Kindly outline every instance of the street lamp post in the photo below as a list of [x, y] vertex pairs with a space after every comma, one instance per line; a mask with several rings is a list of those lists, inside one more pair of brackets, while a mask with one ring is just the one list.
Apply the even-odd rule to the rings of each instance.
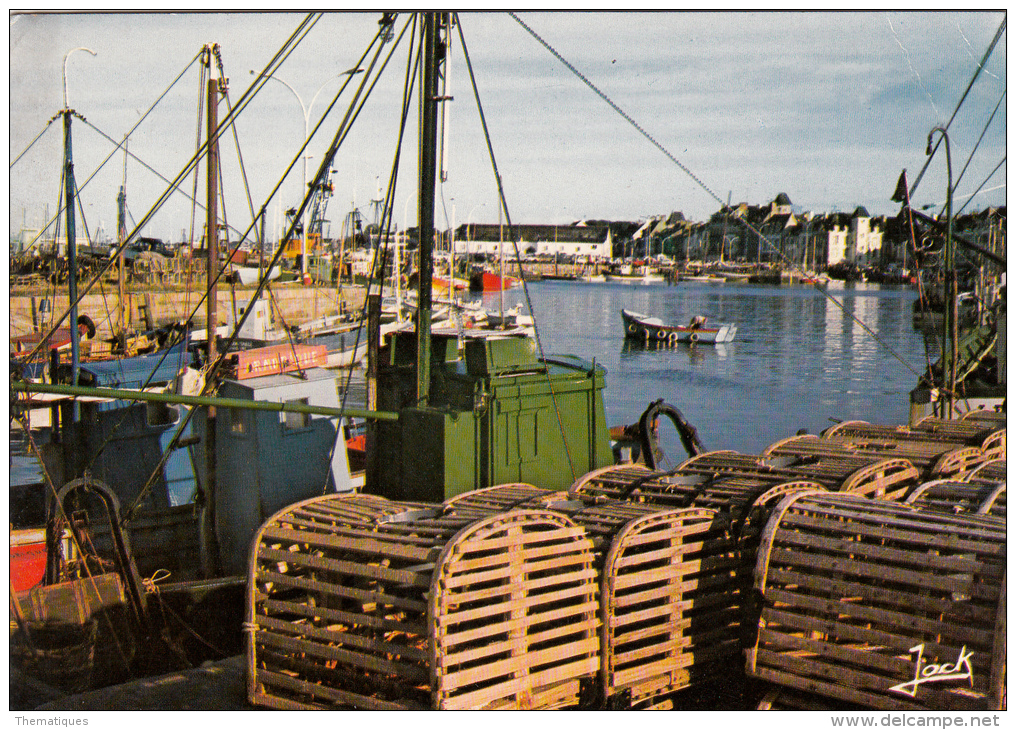
[[[275, 80], [290, 90], [300, 105], [304, 120], [304, 144], [302, 189], [301, 196], [307, 196], [308, 178], [308, 156], [306, 146], [309, 139], [309, 126], [310, 114], [318, 96], [331, 81], [343, 75], [351, 75], [362, 72], [364, 69], [351, 69], [330, 78], [322, 84], [312, 98], [309, 105], [305, 105], [300, 95], [291, 84], [276, 76], [270, 74], [267, 78]], [[301, 247], [301, 279], [305, 278], [307, 271], [307, 236], [308, 232], [302, 216], [299, 222], [303, 231]], [[249, 73], [254, 74], [253, 69]]]

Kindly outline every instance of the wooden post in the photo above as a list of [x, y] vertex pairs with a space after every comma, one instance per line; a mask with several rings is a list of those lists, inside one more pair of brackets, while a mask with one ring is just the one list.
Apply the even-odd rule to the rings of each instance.
[[[366, 377], [367, 399], [366, 405], [368, 409], [376, 409], [378, 394], [378, 364], [380, 345], [380, 331], [381, 297], [379, 286], [370, 284], [367, 298], [367, 368]], [[377, 445], [377, 421], [368, 418], [365, 439], [367, 459], [365, 466], [365, 485], [378, 485], [379, 463]]]
[[[217, 300], [217, 286], [214, 282], [218, 271], [217, 181], [218, 177], [217, 112], [219, 80], [209, 78], [207, 86], [207, 189], [206, 205], [207, 211], [206, 234], [208, 290], [207, 307], [207, 363], [212, 364], [216, 360]], [[218, 546], [216, 536], [216, 408], [210, 405], [206, 412], [205, 443], [206, 478], [204, 486], [203, 507], [201, 518], [201, 549], [202, 571], [206, 578], [214, 577], [218, 571]]]

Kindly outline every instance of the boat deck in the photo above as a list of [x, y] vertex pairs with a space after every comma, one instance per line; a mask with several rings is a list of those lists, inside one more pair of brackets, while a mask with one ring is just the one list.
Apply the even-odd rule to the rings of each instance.
[[245, 681], [244, 656], [238, 655], [224, 660], [193, 669], [143, 679], [54, 700], [33, 709], [37, 711], [184, 711], [238, 711], [258, 709], [247, 702]]

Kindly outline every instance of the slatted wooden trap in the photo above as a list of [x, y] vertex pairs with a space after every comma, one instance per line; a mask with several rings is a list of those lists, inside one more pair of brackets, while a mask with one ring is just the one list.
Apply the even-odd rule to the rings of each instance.
[[853, 712], [866, 709], [855, 703], [849, 703], [810, 693], [779, 686], [769, 686], [756, 706], [755, 710], [772, 711], [808, 711], [831, 712]]
[[969, 472], [966, 476], [967, 481], [978, 479], [999, 482], [1003, 482], [1007, 479], [1005, 458], [995, 458], [987, 461], [981, 464]]
[[985, 458], [1004, 458], [1006, 446], [1006, 428], [993, 423], [973, 420], [966, 421], [926, 417], [912, 427], [875, 425], [862, 421], [847, 421], [834, 425], [822, 433], [823, 437], [837, 437], [862, 441], [867, 439], [912, 442], [941, 442], [978, 448], [985, 454]]
[[463, 515], [475, 514], [481, 516], [507, 511], [512, 509], [529, 508], [544, 509], [555, 503], [568, 499], [568, 493], [564, 491], [547, 490], [524, 483], [515, 483], [492, 486], [462, 493], [445, 501], [442, 506], [445, 512]]
[[769, 480], [772, 484], [796, 481], [812, 481], [831, 491], [847, 492], [889, 499], [899, 499], [919, 479], [919, 471], [906, 459], [854, 453], [843, 450], [828, 449], [797, 453], [772, 450], [782, 442], [778, 442], [762, 455], [754, 456], [722, 451], [705, 453], [689, 458], [678, 467], [677, 473], [686, 475], [749, 476]]
[[393, 503], [376, 497], [327, 495], [293, 506], [270, 518], [256, 536], [250, 567], [248, 607], [248, 693], [251, 703], [284, 709], [323, 708], [393, 709], [552, 708], [578, 704], [581, 681], [593, 682], [598, 668], [598, 598], [592, 546], [583, 529], [563, 515], [543, 510], [518, 510], [485, 516], [444, 514], [442, 507]]
[[[769, 446], [764, 453], [769, 456], [809, 457], [819, 459], [834, 459], [860, 456], [872, 459], [892, 459], [908, 462], [918, 470], [921, 479], [943, 478], [968, 472], [987, 459], [984, 452], [976, 446], [962, 446], [952, 442], [896, 439], [891, 436], [875, 437], [830, 435], [826, 436], [802, 435], [788, 438]], [[906, 486], [912, 486], [913, 482], [909, 481]]]
[[1003, 698], [1005, 669], [1005, 598], [1006, 538], [1004, 521], [988, 516], [943, 514], [891, 502], [863, 499], [852, 495], [803, 493], [787, 496], [777, 507], [764, 532], [755, 571], [755, 589], [761, 597], [758, 639], [746, 658], [749, 677], [873, 709], [894, 710], [999, 709]]
[[584, 527], [595, 547], [601, 587], [601, 632], [600, 702], [616, 707], [646, 706], [673, 692], [728, 671], [741, 656], [740, 601], [743, 574], [728, 521], [712, 509], [688, 508], [605, 499], [602, 495], [570, 495], [514, 484], [468, 492], [445, 502], [446, 510], [472, 515], [476, 509], [494, 510], [535, 502], [568, 515], [577, 524]]
[[959, 420], [964, 421], [970, 421], [982, 423], [992, 424], [998, 427], [1006, 427], [1007, 415], [1006, 411], [999, 411], [988, 409], [979, 409], [964, 413]]
[[699, 507], [713, 509], [724, 515], [730, 522], [732, 534], [740, 541], [742, 533], [752, 533], [749, 523], [755, 524], [754, 534], [759, 533], [765, 521], [766, 506], [783, 494], [805, 489], [822, 490], [823, 484], [805, 479], [785, 479], [793, 473], [768, 467], [758, 470], [755, 457], [745, 457], [734, 452], [711, 452], [724, 460], [727, 472], [713, 464], [703, 465], [702, 472], [682, 473], [654, 471], [640, 465], [620, 465], [595, 471], [578, 479], [568, 491], [572, 498], [584, 500], [618, 499], [670, 507]]
[[917, 507], [955, 514], [984, 514], [1005, 517], [1005, 482], [996, 482], [984, 480], [961, 481], [946, 479], [927, 482], [915, 488], [904, 501]]

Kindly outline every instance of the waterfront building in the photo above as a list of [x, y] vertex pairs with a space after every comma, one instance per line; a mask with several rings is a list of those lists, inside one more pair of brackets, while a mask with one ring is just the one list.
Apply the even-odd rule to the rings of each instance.
[[844, 258], [847, 262], [864, 267], [877, 260], [882, 244], [883, 231], [873, 220], [867, 210], [862, 206], [858, 206], [852, 214], [849, 220]]
[[460, 226], [455, 231], [456, 251], [474, 255], [499, 256], [503, 246], [505, 257], [515, 256], [515, 243], [517, 242], [520, 256], [567, 256], [594, 261], [603, 261], [611, 259], [614, 239], [609, 226], [581, 223], [570, 225], [512, 225], [510, 233], [508, 225], [490, 224], [468, 224]]

